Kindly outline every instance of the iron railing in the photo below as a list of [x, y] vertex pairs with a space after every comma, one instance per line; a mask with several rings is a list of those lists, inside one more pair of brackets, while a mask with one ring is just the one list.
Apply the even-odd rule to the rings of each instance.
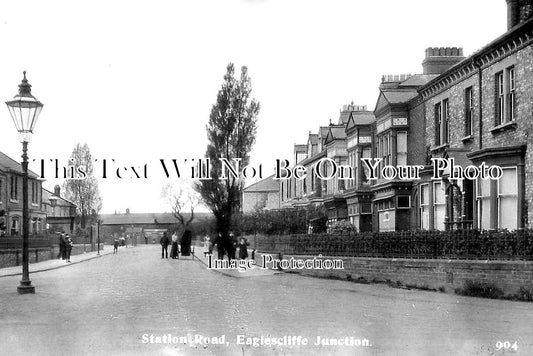
[[258, 251], [272, 253], [280, 253], [292, 255], [312, 255], [366, 257], [401, 258], [436, 259], [478, 259], [511, 260], [533, 260], [533, 230], [498, 231], [455, 230], [451, 231], [414, 231], [325, 234], [295, 235], [279, 235], [273, 236], [259, 235], [250, 237], [251, 246]]

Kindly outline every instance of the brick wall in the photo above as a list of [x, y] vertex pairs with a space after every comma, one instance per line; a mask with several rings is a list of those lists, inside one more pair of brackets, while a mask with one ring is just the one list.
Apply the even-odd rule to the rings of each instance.
[[[56, 258], [59, 252], [59, 249], [56, 245], [55, 247], [37, 248], [29, 248], [29, 263], [32, 263], [44, 261]], [[22, 265], [22, 250], [18, 249], [10, 249], [6, 250], [0, 250], [0, 268], [14, 266]], [[85, 252], [90, 252], [91, 244], [84, 245], [74, 245], [72, 250], [71, 255], [77, 255], [82, 254]], [[105, 244], [101, 243], [100, 249], [103, 250]]]
[[[340, 258], [344, 263], [344, 269], [340, 270], [312, 269], [291, 270], [302, 275], [318, 277], [331, 277], [356, 280], [361, 277], [370, 282], [389, 282], [428, 288], [437, 289], [444, 287], [446, 291], [451, 292], [456, 288], [463, 287], [466, 280], [483, 281], [493, 283], [500, 288], [507, 294], [516, 293], [520, 287], [533, 288], [533, 261], [480, 261], [436, 260], [402, 259], [368, 258], [356, 257], [328, 257], [328, 259]], [[317, 256], [295, 256], [285, 255], [282, 259], [288, 259], [292, 257], [300, 259], [312, 259]], [[256, 263], [261, 266], [262, 254], [256, 253]], [[272, 258], [278, 258], [274, 254]]]
[[[527, 209], [529, 226], [531, 227], [533, 222], [533, 46], [528, 46], [521, 50], [483, 70], [483, 147], [503, 147], [511, 145], [527, 144], [528, 146], [525, 156], [525, 198]], [[516, 87], [516, 128], [512, 128], [499, 132], [490, 132], [495, 125], [495, 73], [508, 67], [513, 64], [515, 69]]]

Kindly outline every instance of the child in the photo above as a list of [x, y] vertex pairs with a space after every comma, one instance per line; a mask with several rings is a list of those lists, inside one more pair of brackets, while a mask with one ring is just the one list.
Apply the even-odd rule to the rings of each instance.
[[118, 249], [119, 243], [118, 239], [115, 238], [114, 241], [114, 254], [118, 253]]

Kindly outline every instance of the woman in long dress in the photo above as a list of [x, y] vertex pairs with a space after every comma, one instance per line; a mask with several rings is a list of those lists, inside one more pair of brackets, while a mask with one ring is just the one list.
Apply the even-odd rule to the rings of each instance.
[[176, 259], [179, 258], [178, 249], [178, 237], [175, 231], [172, 235], [171, 240], [172, 238], [171, 256], [172, 259]]

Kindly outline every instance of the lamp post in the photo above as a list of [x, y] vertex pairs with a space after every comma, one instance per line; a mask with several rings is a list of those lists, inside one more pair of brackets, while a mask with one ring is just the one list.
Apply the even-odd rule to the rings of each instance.
[[97, 221], [97, 255], [100, 255], [100, 227], [101, 221], [99, 218]]
[[31, 87], [26, 78], [26, 71], [23, 71], [24, 76], [19, 87], [19, 93], [12, 100], [5, 101], [16, 128], [19, 133], [23, 148], [22, 160], [23, 178], [23, 224], [22, 228], [23, 232], [22, 257], [23, 262], [22, 271], [22, 279], [17, 289], [19, 294], [35, 293], [35, 287], [31, 285], [29, 277], [29, 258], [28, 254], [29, 242], [29, 218], [28, 195], [28, 162], [27, 147], [36, 122], [44, 105], [31, 94]]

